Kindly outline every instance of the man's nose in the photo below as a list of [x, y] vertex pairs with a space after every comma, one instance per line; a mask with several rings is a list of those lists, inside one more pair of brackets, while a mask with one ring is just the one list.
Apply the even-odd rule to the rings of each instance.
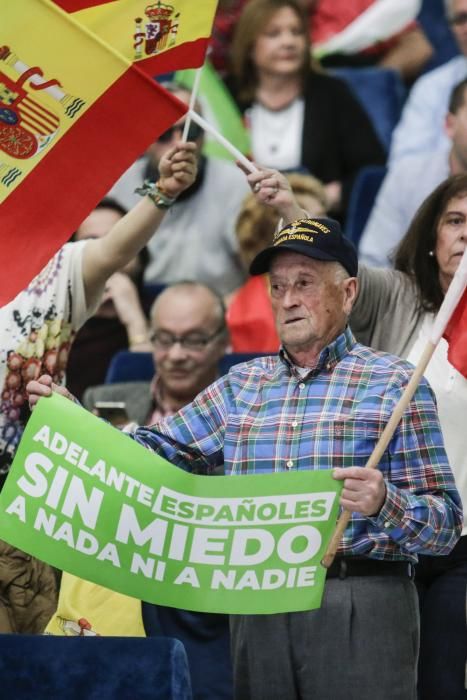
[[181, 342], [177, 340], [172, 344], [167, 353], [168, 357], [172, 360], [177, 360], [186, 359], [187, 353]]
[[299, 304], [297, 294], [293, 287], [289, 287], [285, 292], [282, 299], [282, 306], [285, 308], [290, 308]]

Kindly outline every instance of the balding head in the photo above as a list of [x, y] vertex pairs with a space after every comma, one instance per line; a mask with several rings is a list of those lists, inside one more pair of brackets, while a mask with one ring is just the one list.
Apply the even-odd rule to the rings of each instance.
[[157, 298], [151, 310], [151, 325], [156, 367], [165, 391], [180, 402], [187, 403], [216, 378], [219, 360], [225, 352], [227, 341], [227, 334], [225, 322], [225, 311], [222, 298], [205, 285], [195, 282], [180, 282], [165, 289]]

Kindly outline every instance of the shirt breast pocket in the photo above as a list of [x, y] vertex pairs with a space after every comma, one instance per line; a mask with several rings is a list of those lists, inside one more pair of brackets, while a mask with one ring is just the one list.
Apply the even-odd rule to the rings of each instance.
[[[327, 468], [333, 468], [337, 467], [344, 468], [356, 466], [361, 467], [365, 466], [382, 432], [384, 426], [380, 420], [371, 420], [352, 417], [348, 418], [332, 420], [320, 420], [315, 427], [314, 434], [314, 452], [327, 464]], [[321, 463], [319, 468], [326, 468], [326, 464]]]

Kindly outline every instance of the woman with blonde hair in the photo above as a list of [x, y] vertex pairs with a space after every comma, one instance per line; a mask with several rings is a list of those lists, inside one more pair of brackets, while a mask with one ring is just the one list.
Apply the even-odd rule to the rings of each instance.
[[236, 27], [231, 53], [232, 88], [240, 109], [244, 112], [251, 136], [252, 154], [255, 162], [283, 171], [304, 168], [325, 183], [330, 210], [342, 213], [355, 175], [361, 167], [372, 164], [384, 164], [385, 154], [366, 112], [343, 82], [311, 66], [307, 18], [299, 2], [295, 0], [250, 0], [245, 6]]

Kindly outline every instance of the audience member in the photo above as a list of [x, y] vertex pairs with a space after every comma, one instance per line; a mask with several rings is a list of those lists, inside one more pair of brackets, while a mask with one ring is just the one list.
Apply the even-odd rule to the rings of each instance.
[[419, 205], [447, 176], [467, 172], [467, 79], [463, 79], [453, 90], [445, 123], [445, 131], [449, 139], [449, 146], [405, 157], [391, 165], [379, 191], [373, 208], [362, 235], [359, 247], [360, 260], [367, 264], [379, 266], [390, 266], [392, 254], [405, 233]]
[[[234, 164], [224, 160], [204, 157], [200, 153], [203, 140], [202, 131], [192, 121], [188, 138], [195, 141], [198, 147], [198, 174], [195, 182], [178, 200], [171, 209], [170, 214], [159, 228], [157, 239], [151, 240], [148, 246], [151, 258], [145, 274], [145, 282], [167, 284], [186, 279], [192, 279], [206, 283], [221, 294], [227, 294], [244, 282], [245, 276], [240, 264], [234, 230], [234, 223], [244, 197], [248, 192], [248, 187], [242, 174]], [[182, 134], [184, 123], [183, 118], [163, 134], [149, 148], [144, 157], [136, 162], [116, 183], [109, 194], [127, 207], [132, 206], [135, 199], [134, 189], [146, 180], [156, 181], [159, 160]], [[164, 84], [180, 100], [189, 103], [190, 95], [186, 88], [171, 84]]]
[[[217, 378], [219, 358], [225, 353], [228, 336], [225, 321], [225, 311], [222, 298], [201, 283], [181, 282], [170, 286], [159, 295], [152, 308], [150, 321], [156, 374], [151, 382], [134, 382], [106, 385], [88, 389], [83, 404], [92, 410], [98, 401], [124, 402], [129, 418], [142, 424], [151, 424], [175, 412], [194, 399], [196, 395]], [[104, 596], [102, 588], [64, 573], [62, 578], [63, 586], [60, 591], [58, 608], [47, 629], [49, 633], [64, 634], [72, 630], [79, 632], [79, 620], [85, 618], [93, 633], [116, 635], [129, 634], [128, 621], [130, 617], [132, 634], [164, 635], [176, 638], [183, 642], [188, 655], [194, 698], [200, 700], [229, 700], [232, 696], [232, 683], [229, 646], [230, 642], [228, 617], [224, 615], [197, 613], [143, 603], [136, 609], [134, 600], [108, 590]]]
[[393, 134], [390, 153], [390, 162], [394, 162], [404, 156], [434, 150], [447, 144], [447, 137], [442, 127], [448, 107], [449, 100], [453, 87], [467, 76], [467, 0], [445, 0], [447, 18], [461, 53], [444, 64], [424, 75], [416, 81], [411, 91], [403, 111], [401, 119]]
[[[3, 484], [29, 415], [25, 392], [27, 382], [47, 371], [57, 383], [63, 383], [70, 345], [78, 329], [94, 311], [100, 300], [106, 280], [117, 270], [133, 259], [155, 231], [165, 212], [146, 196], [136, 208], [115, 224], [107, 237], [65, 244], [35, 279], [10, 303], [0, 308], [1, 346], [0, 381], [2, 385], [2, 399], [0, 415], [0, 465]], [[56, 593], [50, 568], [0, 541], [0, 632], [42, 632], [56, 605]], [[172, 148], [161, 162], [160, 187], [164, 197], [175, 197], [193, 182], [196, 170], [192, 143]]]
[[311, 174], [322, 180], [325, 185], [330, 210], [340, 212], [344, 210], [351, 183], [358, 170], [367, 164], [383, 164], [386, 156], [364, 109], [341, 80], [309, 67], [310, 61], [307, 19], [297, 0], [250, 0], [245, 6], [236, 27], [232, 48], [232, 70], [235, 81], [234, 90], [240, 108], [244, 111], [251, 134], [252, 153], [255, 160], [265, 166], [285, 170], [304, 168]]
[[129, 419], [138, 423], [150, 425], [166, 415], [171, 415], [189, 402], [218, 376], [218, 361], [225, 353], [228, 337], [225, 321], [225, 311], [222, 299], [202, 283], [192, 282], [179, 282], [169, 286], [159, 294], [152, 307], [150, 317], [150, 331], [156, 374], [151, 382], [127, 382], [91, 387], [85, 392], [84, 405], [92, 410], [96, 401], [125, 401]]
[[[395, 11], [391, 8], [394, 27], [388, 25], [387, 8], [390, 3], [377, 0], [309, 0], [312, 49], [318, 49], [321, 64], [327, 67], [354, 66], [377, 66], [391, 68], [399, 72], [404, 80], [413, 81], [433, 54], [432, 47], [423, 30], [414, 19], [421, 3], [416, 0], [399, 0], [400, 4], [404, 3], [407, 14], [412, 16], [409, 22], [399, 20]], [[326, 47], [329, 40], [335, 40], [341, 38], [338, 51]], [[343, 36], [348, 36], [352, 28], [352, 44], [347, 46]], [[362, 47], [357, 50], [353, 49], [356, 44]], [[361, 28], [358, 36], [357, 23]], [[361, 21], [366, 19], [365, 26]]]
[[[136, 257], [107, 280], [101, 304], [94, 315], [81, 327], [76, 336], [69, 355], [66, 375], [68, 388], [80, 401], [86, 388], [104, 382], [109, 363], [116, 352], [130, 348], [135, 351], [147, 351], [151, 349], [148, 337], [148, 324], [143, 308], [143, 274], [149, 257], [146, 246]], [[116, 222], [125, 215], [126, 211], [118, 202], [110, 198], [104, 198], [81, 224], [72, 238], [76, 241], [105, 236]]]
[[[237, 352], [277, 352], [280, 344], [271, 308], [269, 282], [267, 275], [250, 276], [244, 285], [237, 290], [227, 299], [227, 320], [232, 351]], [[271, 207], [258, 203], [254, 195], [250, 194], [245, 200], [236, 224], [236, 232], [239, 244], [239, 251], [244, 269], [248, 270], [253, 259], [262, 249], [271, 244], [274, 232], [280, 219]], [[325, 215], [327, 205], [326, 194], [322, 183], [312, 176], [298, 173], [291, 173], [286, 176], [298, 202], [304, 211], [314, 216]]]
[[[378, 350], [394, 353], [416, 365], [429, 339], [434, 320], [467, 244], [467, 174], [452, 176], [439, 185], [418, 210], [396, 252], [394, 269], [360, 267], [359, 288], [350, 318], [351, 326], [358, 340]], [[464, 506], [464, 521], [461, 538], [451, 552], [437, 552], [448, 556], [431, 557], [427, 551], [421, 552], [416, 570], [416, 581], [420, 593], [421, 629], [419, 672], [419, 697], [424, 700], [460, 700], [465, 698], [465, 667], [467, 656], [466, 613], [467, 562], [467, 443], [465, 424], [467, 409], [467, 379], [450, 364], [447, 355], [447, 342], [442, 337], [425, 372], [435, 394], [446, 450]], [[277, 173], [267, 179], [269, 188], [261, 201], [275, 203], [278, 213], [290, 217], [292, 213], [290, 189], [284, 177]], [[272, 185], [278, 188], [277, 195], [268, 199]], [[424, 475], [425, 484], [430, 482], [430, 476]], [[301, 211], [296, 203], [296, 215]], [[410, 441], [405, 443], [407, 451]]]
[[[351, 243], [342, 236], [338, 222], [325, 218], [297, 220], [278, 232], [271, 247], [260, 253], [251, 264], [252, 274], [270, 273], [273, 308], [283, 347], [279, 355], [264, 357], [235, 366], [175, 416], [166, 418], [149, 428], [135, 429], [134, 440], [185, 469], [210, 473], [224, 464], [227, 475], [333, 468], [334, 478], [344, 481], [340, 504], [353, 512], [335, 563], [328, 572], [322, 604], [317, 610], [271, 615], [233, 615], [231, 621], [235, 697], [239, 700], [296, 700], [306, 697], [365, 700], [415, 697], [418, 626], [415, 588], [409, 572], [418, 552], [448, 553], [460, 533], [462, 516], [460, 501], [445, 453], [434, 399], [426, 380], [421, 381], [376, 471], [362, 468], [412, 372], [410, 365], [394, 356], [374, 351], [356, 342], [347, 324], [357, 292], [357, 254]], [[28, 384], [31, 404], [51, 392], [49, 377]], [[251, 184], [270, 180], [269, 173], [256, 173]], [[338, 671], [329, 673], [329, 658], [339, 659]]]

